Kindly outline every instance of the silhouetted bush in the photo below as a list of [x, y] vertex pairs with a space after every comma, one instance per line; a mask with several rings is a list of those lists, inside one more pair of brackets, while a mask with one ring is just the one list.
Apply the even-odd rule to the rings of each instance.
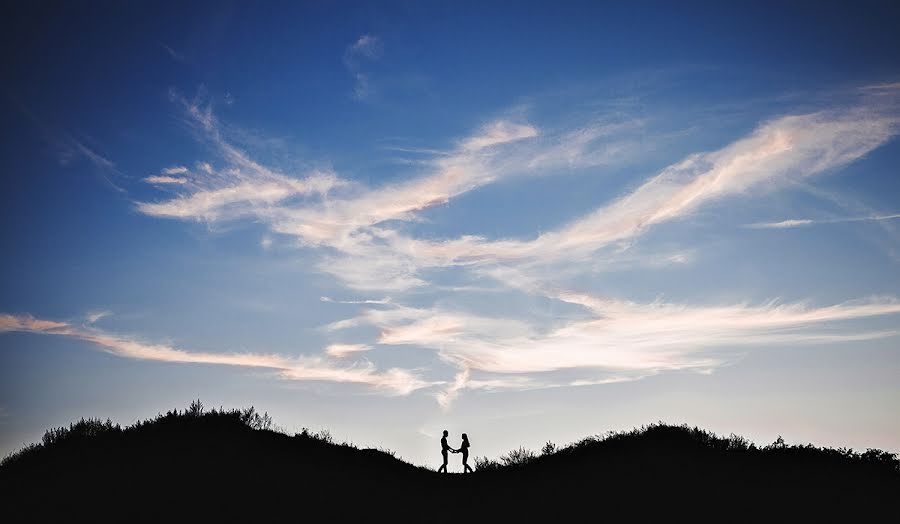
[[80, 439], [91, 438], [110, 433], [121, 433], [122, 429], [119, 424], [113, 424], [108, 418], [105, 422], [99, 419], [86, 419], [82, 418], [80, 421], [72, 424], [67, 428], [63, 427], [55, 428], [46, 431], [42, 438], [42, 445], [47, 446], [58, 444], [62, 442]]
[[744, 437], [732, 433], [727, 437], [720, 437], [713, 433], [700, 428], [683, 425], [671, 425], [660, 422], [643, 426], [626, 431], [610, 432], [600, 435], [590, 436], [562, 447], [548, 441], [542, 448], [540, 457], [533, 452], [522, 447], [511, 451], [495, 460], [484, 457], [475, 457], [475, 463], [478, 471], [492, 471], [513, 466], [520, 466], [553, 455], [565, 456], [584, 450], [614, 445], [640, 438], [652, 438], [657, 435], [664, 436], [668, 439], [683, 437], [696, 444], [701, 448], [730, 453], [748, 453], [756, 456], [801, 455], [836, 458], [846, 462], [868, 464], [881, 470], [900, 473], [900, 461], [897, 454], [872, 448], [863, 453], [856, 452], [852, 449], [842, 448], [817, 447], [811, 444], [801, 445], [787, 445], [781, 435], [772, 443], [760, 448]]
[[727, 445], [726, 449], [730, 451], [740, 451], [749, 450], [751, 447], [751, 443], [745, 438], [741, 436], [736, 435], [732, 433], [727, 440]]
[[502, 467], [500, 463], [496, 461], [490, 459], [486, 457], [475, 457], [474, 460], [475, 468], [476, 472], [481, 472], [494, 471], [499, 469]]
[[302, 439], [314, 440], [328, 444], [333, 444], [333, 438], [330, 432], [326, 428], [318, 432], [313, 432], [308, 429], [309, 428], [303, 427], [300, 433], [295, 434], [295, 438]]
[[541, 452], [542, 456], [551, 455], [556, 452], [557, 448], [556, 444], [550, 441], [549, 441], [542, 447]]
[[23, 449], [7, 454], [0, 462], [0, 468], [14, 463], [23, 459], [23, 458], [38, 452], [43, 448], [42, 444], [34, 443], [26, 445]]
[[502, 455], [499, 459], [503, 466], [523, 466], [533, 461], [536, 457], [534, 452], [523, 447], [513, 450], [512, 450], [505, 455]]
[[198, 399], [193, 401], [192, 401], [188, 408], [183, 415], [193, 417], [198, 417], [202, 416], [204, 411], [204, 407], [201, 401]]
[[272, 419], [267, 412], [261, 415], [257, 412], [253, 406], [246, 408], [241, 411], [240, 417], [242, 422], [250, 428], [258, 430], [271, 430], [273, 423]]

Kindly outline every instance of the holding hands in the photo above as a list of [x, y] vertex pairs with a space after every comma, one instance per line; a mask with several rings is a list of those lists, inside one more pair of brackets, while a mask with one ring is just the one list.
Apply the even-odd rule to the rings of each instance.
[[441, 451], [443, 460], [443, 464], [438, 470], [439, 474], [441, 472], [446, 473], [447, 471], [448, 452], [456, 454], [461, 453], [464, 455], [462, 461], [465, 473], [473, 472], [472, 468], [467, 463], [470, 445], [467, 435], [464, 432], [461, 436], [462, 442], [459, 449], [454, 449], [447, 444], [448, 431], [444, 430], [442, 433], [441, 444]]

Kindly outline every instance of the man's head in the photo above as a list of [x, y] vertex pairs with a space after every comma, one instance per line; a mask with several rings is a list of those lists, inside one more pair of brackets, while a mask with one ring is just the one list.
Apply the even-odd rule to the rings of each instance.
[[447, 430], [443, 430], [443, 437], [447, 437], [449, 433], [448, 432]]

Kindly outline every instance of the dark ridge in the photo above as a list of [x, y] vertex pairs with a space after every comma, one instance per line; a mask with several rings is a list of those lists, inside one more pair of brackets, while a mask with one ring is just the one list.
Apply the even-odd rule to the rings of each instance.
[[34, 444], [5, 458], [0, 467], [0, 517], [5, 522], [34, 521], [171, 521], [281, 518], [295, 520], [324, 519], [339, 522], [364, 519], [410, 522], [556, 521], [580, 518], [685, 518], [722, 521], [851, 518], [855, 520], [898, 516], [897, 502], [900, 491], [900, 462], [895, 454], [873, 449], [860, 453], [852, 450], [785, 445], [782, 440], [760, 448], [737, 436], [719, 437], [702, 429], [658, 423], [628, 432], [591, 437], [561, 448], [549, 443], [539, 452], [516, 449], [496, 460], [476, 459], [474, 475], [442, 474], [395, 459], [394, 453], [334, 443], [327, 432], [287, 434], [273, 429], [271, 418], [252, 409], [206, 411], [197, 400], [187, 410], [170, 412], [125, 428], [108, 421], [90, 419], [47, 431], [41, 444]]

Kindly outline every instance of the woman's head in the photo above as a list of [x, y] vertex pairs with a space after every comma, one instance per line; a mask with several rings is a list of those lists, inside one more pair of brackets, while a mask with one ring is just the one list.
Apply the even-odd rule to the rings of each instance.
[[466, 441], [468, 440], [468, 438], [466, 434], [467, 433], [462, 433], [462, 439]]

